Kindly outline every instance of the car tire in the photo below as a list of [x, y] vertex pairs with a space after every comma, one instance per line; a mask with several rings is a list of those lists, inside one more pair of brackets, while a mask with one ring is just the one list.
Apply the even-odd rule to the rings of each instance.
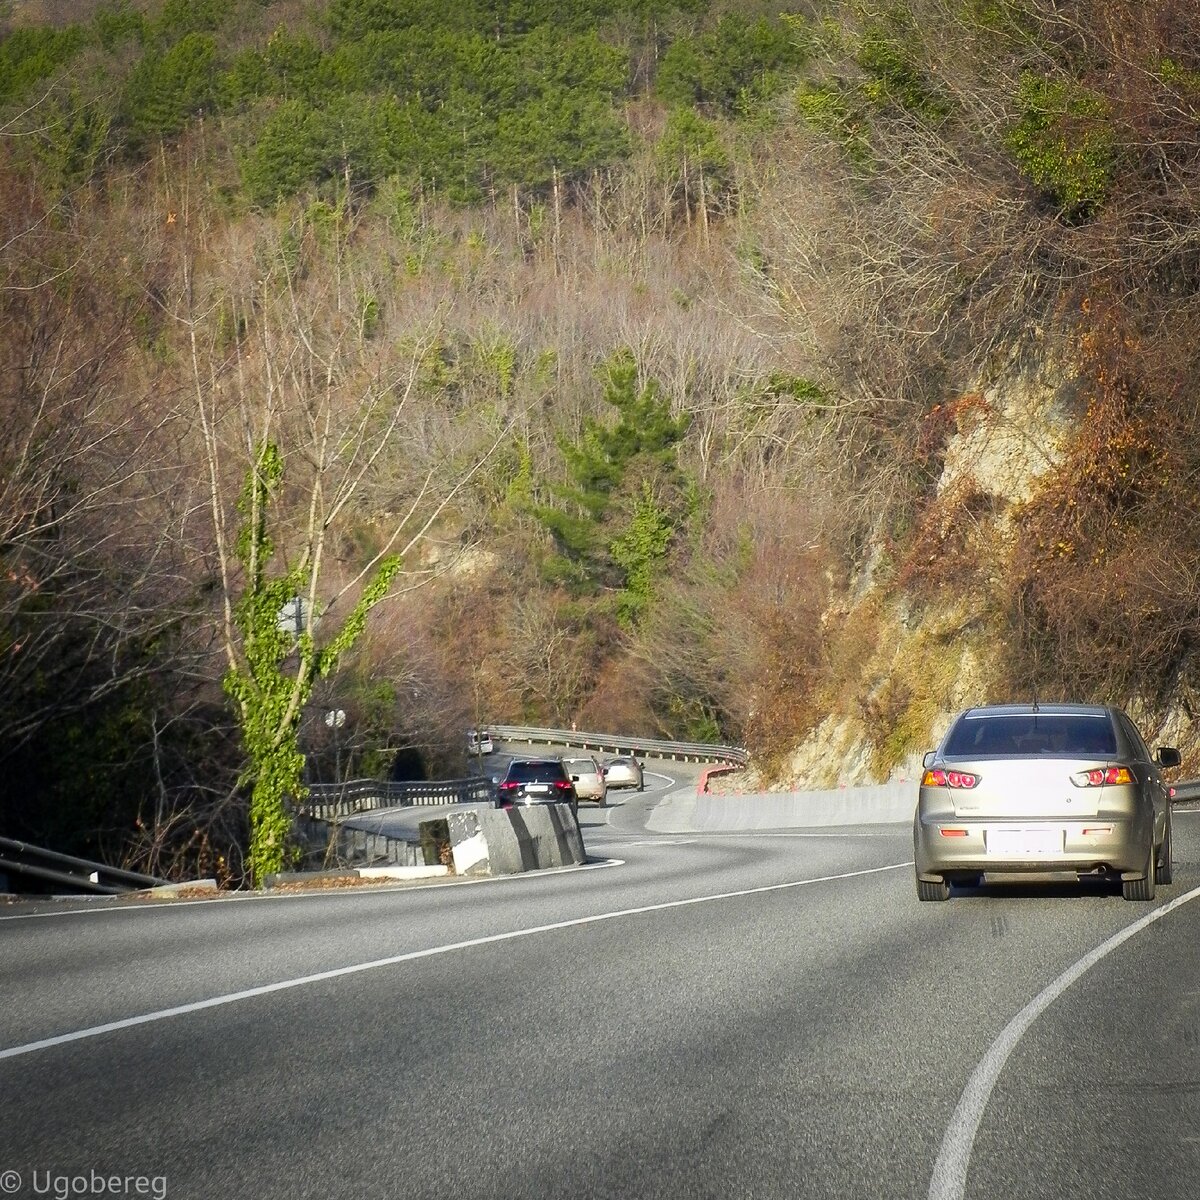
[[1155, 866], [1155, 850], [1152, 843], [1148, 855], [1144, 877], [1140, 879], [1122, 881], [1122, 893], [1124, 898], [1129, 901], [1152, 901], [1155, 896], [1156, 875]]
[[947, 901], [950, 896], [950, 886], [943, 878], [933, 882], [923, 880], [918, 877], [916, 881], [918, 900], [924, 902]]
[[598, 808], [606, 808], [607, 804], [606, 797], [602, 797], [598, 799]]
[[1156, 867], [1156, 884], [1170, 885], [1173, 881], [1172, 820], [1168, 813], [1163, 841], [1159, 853], [1159, 861]]

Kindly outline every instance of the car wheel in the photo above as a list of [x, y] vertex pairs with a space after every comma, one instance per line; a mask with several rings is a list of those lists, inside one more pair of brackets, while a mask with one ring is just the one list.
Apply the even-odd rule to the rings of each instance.
[[1165, 832], [1159, 855], [1159, 861], [1156, 867], [1156, 882], [1167, 886], [1173, 882], [1172, 843], [1172, 822], [1170, 814], [1168, 814]]
[[1131, 901], [1150, 901], [1154, 899], [1156, 879], [1155, 864], [1155, 851], [1152, 843], [1147, 858], [1145, 874], [1142, 879], [1122, 881], [1122, 894], [1125, 899]]
[[950, 893], [950, 886], [943, 878], [933, 882], [923, 880], [918, 877], [916, 881], [918, 899], [923, 902], [928, 901], [944, 901], [949, 899]]
[[600, 797], [598, 800], [598, 808], [606, 808], [607, 804], [606, 797]]

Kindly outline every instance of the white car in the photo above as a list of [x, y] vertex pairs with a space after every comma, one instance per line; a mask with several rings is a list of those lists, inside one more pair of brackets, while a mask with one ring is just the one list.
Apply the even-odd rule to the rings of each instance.
[[644, 778], [642, 765], [634, 756], [624, 756], [610, 759], [603, 769], [606, 782], [609, 787], [636, 787], [639, 791], [644, 790]]
[[473, 756], [491, 755], [494, 751], [494, 746], [492, 738], [489, 732], [475, 729], [467, 731], [467, 754]]
[[607, 785], [603, 772], [594, 757], [563, 758], [563, 765], [573, 782], [578, 800], [595, 800], [601, 808], [606, 806]]

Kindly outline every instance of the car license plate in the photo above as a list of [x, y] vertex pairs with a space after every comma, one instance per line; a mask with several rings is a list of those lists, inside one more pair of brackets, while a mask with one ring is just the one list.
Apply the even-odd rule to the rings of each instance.
[[543, 784], [529, 784], [526, 789], [529, 793], [544, 794], [549, 792], [549, 785]]
[[1063, 835], [1061, 830], [1049, 827], [1028, 827], [1024, 828], [995, 828], [988, 831], [986, 841], [988, 853], [1007, 857], [1020, 856], [1057, 855], [1063, 852]]

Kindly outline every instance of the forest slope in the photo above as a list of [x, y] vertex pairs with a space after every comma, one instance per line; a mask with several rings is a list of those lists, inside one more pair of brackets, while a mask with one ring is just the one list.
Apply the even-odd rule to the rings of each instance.
[[394, 769], [460, 770], [467, 724], [524, 721], [748, 744], [763, 775], [787, 783], [882, 778], [911, 764], [949, 710], [966, 701], [1032, 696], [1116, 700], [1195, 755], [1193, 676], [1200, 614], [1196, 584], [1200, 263], [1200, 16], [1184, 1], [911, 0], [894, 4], [484, 0], [452, 6], [382, 0], [55, 5], [10, 2], [0, 52], [0, 683], [5, 769], [18, 784], [0, 812], [6, 830], [125, 857], [153, 870], [214, 869], [238, 878], [246, 825], [242, 748], [221, 683], [236, 590], [238, 502], [265, 429], [280, 453], [283, 481], [271, 500], [271, 570], [286, 580], [318, 528], [325, 585], [310, 601], [327, 629], [359, 599], [372, 567], [406, 546], [401, 571], [340, 669], [317, 685], [300, 725], [311, 778]]

